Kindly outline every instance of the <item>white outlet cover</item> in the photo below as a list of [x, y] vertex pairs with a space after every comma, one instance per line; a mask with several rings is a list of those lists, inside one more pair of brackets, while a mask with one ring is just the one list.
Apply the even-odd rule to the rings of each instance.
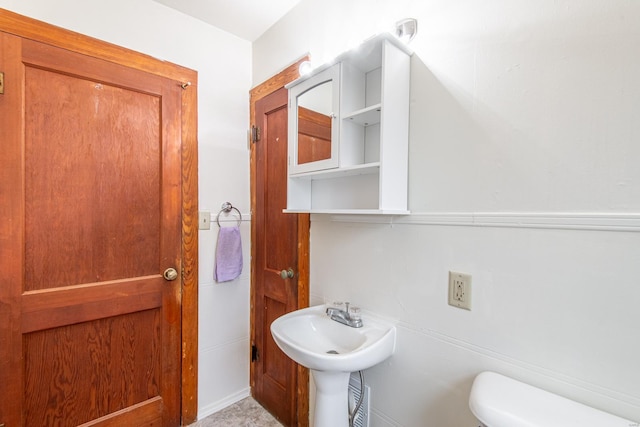
[[467, 310], [471, 310], [471, 297], [472, 295], [471, 290], [472, 276], [468, 274], [450, 271], [449, 270], [448, 293], [448, 301], [449, 305]]

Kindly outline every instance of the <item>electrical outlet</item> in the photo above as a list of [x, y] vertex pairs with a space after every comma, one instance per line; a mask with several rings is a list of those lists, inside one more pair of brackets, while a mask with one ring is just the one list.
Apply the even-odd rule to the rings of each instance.
[[202, 230], [209, 230], [210, 228], [211, 214], [209, 211], [200, 211], [199, 214], [199, 229]]
[[448, 301], [449, 305], [468, 310], [471, 310], [471, 275], [450, 271], [449, 272]]

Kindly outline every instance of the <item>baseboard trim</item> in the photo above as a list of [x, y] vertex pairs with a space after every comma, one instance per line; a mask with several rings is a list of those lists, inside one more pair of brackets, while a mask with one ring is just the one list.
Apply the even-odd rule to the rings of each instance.
[[241, 400], [250, 396], [250, 388], [245, 388], [216, 402], [210, 404], [204, 407], [199, 408], [197, 418], [199, 421]]

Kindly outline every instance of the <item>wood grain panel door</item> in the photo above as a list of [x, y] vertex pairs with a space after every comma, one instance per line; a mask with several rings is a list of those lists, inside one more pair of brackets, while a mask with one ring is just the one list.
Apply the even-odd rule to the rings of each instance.
[[[0, 188], [3, 206], [0, 210], [0, 269], [3, 273], [0, 291], [0, 422], [7, 427], [30, 426], [176, 426], [180, 424], [181, 232], [181, 89], [177, 81], [0, 32], [1, 64], [5, 82], [4, 95], [0, 95], [0, 122], [3, 159]], [[176, 281], [165, 280], [162, 272], [171, 267], [179, 273]]]
[[[254, 294], [255, 302], [255, 340], [258, 356], [254, 364], [254, 397], [286, 426], [296, 425], [297, 417], [296, 383], [297, 365], [282, 352], [274, 341], [270, 332], [270, 324], [278, 317], [298, 308], [298, 259], [297, 250], [298, 216], [281, 212], [286, 208], [287, 150], [287, 90], [281, 89], [256, 102], [256, 121], [261, 129], [261, 139], [256, 144], [256, 205], [255, 218], [257, 231], [256, 242], [256, 273]], [[281, 270], [293, 269], [294, 275], [290, 278], [281, 278]]]

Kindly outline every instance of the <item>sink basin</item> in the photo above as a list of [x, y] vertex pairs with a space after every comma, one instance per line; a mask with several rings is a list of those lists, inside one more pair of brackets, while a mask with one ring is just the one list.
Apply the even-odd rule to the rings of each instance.
[[363, 324], [362, 328], [355, 328], [344, 325], [330, 319], [325, 312], [326, 306], [320, 305], [295, 311], [284, 315], [275, 320], [271, 325], [271, 331], [275, 341], [285, 354], [298, 363], [310, 369], [321, 371], [353, 372], [369, 368], [381, 362], [394, 353], [396, 328], [392, 324], [370, 316], [362, 314]]

